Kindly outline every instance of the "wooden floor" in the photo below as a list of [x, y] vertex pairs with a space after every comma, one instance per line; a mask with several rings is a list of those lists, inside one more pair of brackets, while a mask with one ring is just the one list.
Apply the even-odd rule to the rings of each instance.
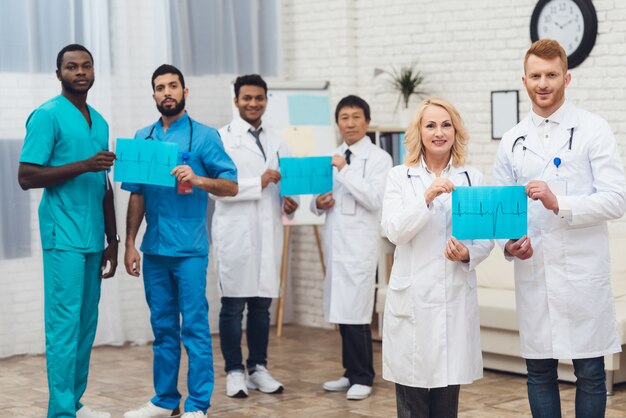
[[[347, 401], [344, 393], [327, 393], [321, 387], [323, 381], [338, 378], [342, 372], [340, 365], [340, 340], [338, 332], [297, 326], [285, 326], [282, 338], [277, 338], [272, 330], [269, 353], [269, 368], [275, 377], [285, 385], [285, 392], [275, 396], [253, 391], [247, 399], [232, 399], [225, 396], [225, 375], [217, 336], [213, 341], [215, 357], [216, 382], [209, 417], [337, 417], [395, 417], [395, 398], [393, 385], [381, 379], [381, 345], [377, 342], [374, 347], [376, 376], [372, 397], [362, 401]], [[126, 346], [122, 347], [101, 347], [94, 349], [89, 385], [83, 402], [93, 408], [111, 412], [114, 417], [121, 417], [123, 412], [143, 404], [153, 395], [151, 366], [152, 354], [150, 346]], [[44, 356], [18, 356], [0, 361], [0, 417], [41, 418], [46, 416], [47, 390]], [[461, 387], [460, 418], [486, 418], [529, 417], [525, 378], [517, 375], [487, 371], [483, 379], [471, 385]], [[626, 417], [626, 385], [617, 385], [614, 396], [608, 399], [607, 418]], [[574, 385], [562, 384], [561, 389], [564, 417], [573, 417]], [[180, 391], [185, 394], [186, 358], [181, 367]]]

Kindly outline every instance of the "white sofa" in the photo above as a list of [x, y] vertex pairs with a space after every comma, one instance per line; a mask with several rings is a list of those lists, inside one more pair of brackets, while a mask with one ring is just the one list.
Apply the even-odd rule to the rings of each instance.
[[[500, 247], [496, 245], [489, 258], [477, 267], [478, 283], [478, 298], [480, 310], [481, 340], [485, 368], [524, 374], [526, 373], [525, 362], [520, 356], [520, 351], [517, 316], [515, 306], [513, 271], [513, 263], [505, 260]], [[618, 328], [622, 343], [622, 349], [626, 351], [626, 256], [626, 238], [611, 238], [611, 267], [613, 292], [616, 308]], [[607, 376], [607, 389], [610, 394], [614, 384], [626, 382], [626, 352], [605, 356], [605, 365]], [[562, 361], [559, 365], [559, 380], [575, 382], [571, 361]]]

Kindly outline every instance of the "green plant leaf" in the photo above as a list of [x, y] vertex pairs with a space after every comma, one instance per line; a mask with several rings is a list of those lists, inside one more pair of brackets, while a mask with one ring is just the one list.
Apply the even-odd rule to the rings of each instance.
[[401, 66], [399, 69], [392, 65], [391, 67], [391, 71], [384, 71], [389, 75], [392, 86], [397, 90], [399, 94], [397, 103], [396, 104], [396, 110], [401, 100], [405, 108], [408, 108], [409, 101], [411, 96], [414, 95], [420, 96], [427, 93], [419, 88], [424, 83], [425, 77], [417, 68], [417, 63], [414, 62], [407, 66]]

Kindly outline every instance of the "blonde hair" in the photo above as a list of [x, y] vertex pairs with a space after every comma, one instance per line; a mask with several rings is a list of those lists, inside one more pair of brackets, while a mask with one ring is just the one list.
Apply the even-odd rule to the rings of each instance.
[[463, 166], [465, 163], [467, 155], [467, 145], [469, 138], [468, 133], [464, 126], [463, 120], [455, 107], [445, 99], [433, 97], [427, 99], [422, 102], [409, 126], [405, 136], [404, 144], [406, 148], [406, 154], [404, 164], [408, 166], [414, 166], [419, 165], [424, 152], [424, 148], [421, 135], [421, 125], [424, 113], [427, 107], [432, 106], [438, 106], [447, 111], [450, 116], [452, 124], [455, 130], [455, 140], [451, 149], [452, 161], [452, 165], [456, 167]]
[[548, 39], [542, 39], [533, 43], [525, 54], [524, 63], [524, 70], [526, 70], [526, 65], [528, 60], [531, 55], [534, 55], [542, 59], [550, 60], [558, 57], [561, 61], [563, 73], [567, 73], [568, 65], [567, 55], [563, 48], [556, 40]]

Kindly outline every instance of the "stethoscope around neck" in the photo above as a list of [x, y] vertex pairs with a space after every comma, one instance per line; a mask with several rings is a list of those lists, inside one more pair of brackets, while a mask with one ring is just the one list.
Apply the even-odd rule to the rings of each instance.
[[[471, 179], [467, 171], [468, 170], [466, 170], [462, 172], [466, 177], [468, 183], [468, 187], [471, 187], [472, 185]], [[407, 178], [409, 178], [410, 179], [412, 177], [410, 173], [410, 168], [407, 168]], [[417, 195], [417, 192], [414, 186], [412, 181], [411, 184], [413, 188], [414, 193]]]
[[[190, 117], [188, 117], [189, 129], [190, 127], [189, 136], [189, 142], [188, 151], [187, 153], [183, 153], [183, 160], [187, 160], [188, 159], [191, 152], [193, 136], [193, 126], [192, 121]], [[160, 121], [160, 120], [153, 124], [147, 137], [143, 139], [150, 140], [154, 140], [153, 134]], [[187, 154], [186, 159], [184, 154]]]
[[[511, 148], [511, 152], [513, 153], [515, 152], [515, 148], [518, 144], [522, 145], [523, 152], [524, 151], [526, 151], [526, 147], [524, 144], [527, 135], [523, 135], [516, 138]], [[568, 150], [572, 150], [572, 143], [573, 139], [574, 127], [573, 127], [569, 129], [570, 131], [570, 135], [568, 145]]]

